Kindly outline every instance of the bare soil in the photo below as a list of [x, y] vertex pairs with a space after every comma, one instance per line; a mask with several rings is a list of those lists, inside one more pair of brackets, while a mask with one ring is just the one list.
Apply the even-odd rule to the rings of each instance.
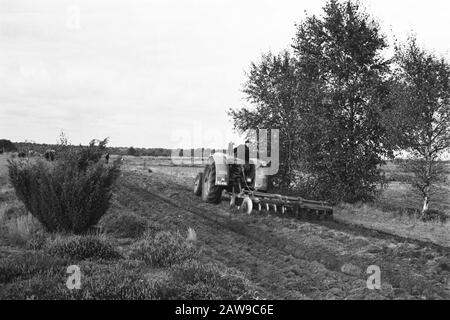
[[[199, 244], [202, 248], [206, 260], [219, 261], [243, 271], [259, 290], [262, 297], [273, 299], [450, 299], [450, 248], [429, 242], [414, 240], [335, 221], [319, 222], [304, 221], [265, 213], [246, 215], [228, 210], [226, 201], [217, 206], [203, 203], [191, 191], [193, 172], [169, 174], [156, 170], [137, 170], [130, 167], [123, 172], [114, 195], [113, 210], [132, 210], [149, 220], [153, 226], [168, 230], [185, 232], [189, 226], [196, 231]], [[369, 276], [366, 272], [370, 265], [378, 265], [381, 270], [381, 290], [368, 290], [366, 281]]]

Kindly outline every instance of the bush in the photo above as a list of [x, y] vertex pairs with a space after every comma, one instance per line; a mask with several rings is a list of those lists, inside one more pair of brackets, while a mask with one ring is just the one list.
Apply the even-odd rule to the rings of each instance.
[[47, 299], [59, 300], [63, 299], [67, 299], [70, 293], [65, 284], [67, 277], [64, 273], [65, 269], [61, 268], [62, 271], [58, 273], [54, 271], [43, 271], [35, 274], [29, 279], [19, 279], [4, 286], [0, 292], [0, 299], [5, 300], [24, 300]]
[[110, 203], [112, 186], [120, 171], [118, 162], [111, 166], [100, 163], [89, 162], [89, 165], [80, 167], [79, 163], [80, 159], [78, 153], [71, 156], [63, 157], [53, 164], [39, 160], [35, 162], [25, 161], [9, 161], [9, 172], [10, 180], [19, 199], [24, 203], [27, 210], [40, 221], [48, 232], [72, 232], [78, 234], [85, 233], [92, 226], [98, 223], [99, 219], [106, 213]]
[[91, 259], [115, 259], [120, 257], [120, 255], [112, 245], [98, 237], [94, 236], [73, 236], [65, 238], [58, 238], [48, 245], [47, 249], [50, 254], [56, 256], [78, 260]]
[[7, 220], [2, 221], [2, 232], [3, 238], [7, 240], [8, 244], [13, 245], [25, 246], [31, 249], [40, 249], [44, 244], [46, 240], [41, 225], [35, 220], [31, 214], [26, 215], [22, 215], [17, 217], [13, 217]]
[[0, 151], [9, 152], [16, 151], [17, 149], [15, 145], [10, 140], [4, 139], [0, 139]]
[[422, 221], [426, 222], [433, 221], [438, 221], [442, 223], [444, 223], [448, 221], [450, 219], [448, 215], [445, 213], [438, 210], [429, 209], [424, 212], [423, 213], [421, 217]]
[[0, 284], [7, 283], [17, 279], [27, 279], [40, 272], [57, 270], [61, 270], [68, 266], [68, 262], [64, 259], [57, 257], [53, 257], [47, 254], [39, 252], [35, 252], [31, 253], [30, 252], [18, 255], [0, 259]]
[[155, 236], [144, 239], [138, 242], [132, 246], [132, 251], [130, 258], [143, 261], [149, 265], [155, 267], [165, 267], [173, 265], [198, 256], [198, 252], [196, 248], [190, 244], [180, 235], [167, 232], [158, 232]]
[[122, 263], [117, 265], [105, 266], [93, 264], [89, 265], [81, 265], [80, 267], [83, 273], [83, 278], [81, 288], [76, 294], [76, 299], [96, 299], [119, 300], [132, 300], [155, 299], [155, 285], [151, 282], [147, 280], [142, 272], [142, 266], [136, 268], [126, 263]]
[[132, 213], [126, 212], [107, 216], [106, 215], [103, 225], [105, 232], [112, 234], [118, 237], [125, 238], [135, 238], [139, 237], [143, 235], [147, 228], [147, 224], [146, 220]]
[[108, 138], [100, 141], [95, 139], [91, 141], [88, 146], [83, 146], [75, 147], [67, 145], [67, 141], [62, 140], [62, 142], [58, 149], [59, 149], [60, 158], [66, 162], [75, 162], [77, 166], [79, 171], [86, 171], [88, 167], [94, 164], [99, 162], [105, 152], [107, 151], [106, 146], [108, 142]]
[[66, 286], [68, 274], [65, 273], [67, 266], [58, 270], [43, 271], [36, 273], [29, 279], [18, 279], [4, 286], [0, 293], [0, 299], [89, 299], [130, 300], [153, 299], [157, 298], [154, 283], [147, 280], [138, 268], [125, 262], [120, 264], [108, 265], [99, 264], [92, 262], [83, 262], [79, 264], [81, 272], [81, 289], [69, 290]]
[[102, 299], [137, 300], [148, 299], [252, 299], [259, 298], [257, 293], [243, 275], [236, 270], [221, 265], [209, 263], [205, 264], [197, 261], [189, 260], [180, 265], [175, 265], [168, 270], [168, 277], [160, 280], [151, 280], [147, 274], [144, 267], [139, 261], [121, 261], [110, 264], [101, 264], [91, 261], [83, 261], [78, 264], [81, 271], [81, 290], [69, 290], [66, 285], [68, 275], [66, 271], [71, 262], [40, 253], [33, 253], [2, 260], [0, 264], [0, 299]]
[[138, 149], [137, 151], [134, 147], [130, 147], [127, 152], [127, 155], [134, 156], [139, 156], [139, 154]]
[[201, 299], [253, 299], [257, 298], [257, 292], [251, 288], [249, 281], [237, 270], [216, 264], [210, 263], [205, 264], [195, 260], [189, 260], [180, 265], [177, 265], [171, 268], [171, 274], [168, 281], [160, 287], [161, 297], [165, 299], [190, 300]]

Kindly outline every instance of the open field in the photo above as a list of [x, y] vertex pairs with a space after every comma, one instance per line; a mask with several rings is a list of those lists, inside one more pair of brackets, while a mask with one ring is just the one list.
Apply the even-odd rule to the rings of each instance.
[[[407, 184], [404, 183], [404, 177], [408, 175], [408, 173], [403, 172], [399, 166], [391, 162], [389, 162], [382, 168], [385, 173], [387, 178], [390, 182], [388, 188], [381, 196], [380, 203], [385, 206], [398, 207], [406, 207], [421, 208], [422, 204], [420, 200], [410, 188]], [[436, 189], [430, 200], [430, 208], [440, 210], [450, 215], [450, 163], [447, 161], [447, 172], [449, 172], [447, 178], [447, 183], [439, 185]]]
[[[340, 205], [335, 208], [335, 218], [344, 223], [355, 224], [372, 229], [388, 232], [415, 239], [432, 242], [450, 247], [450, 221], [446, 223], [433, 222], [423, 223], [410, 213], [411, 209], [420, 209], [422, 204], [420, 200], [402, 180], [405, 173], [401, 172], [398, 166], [390, 162], [383, 168], [387, 178], [391, 180], [386, 189], [382, 191], [378, 200], [372, 204]], [[174, 166], [168, 158], [136, 157], [124, 157], [126, 169], [136, 172], [150, 171], [170, 175], [173, 180], [190, 188], [197, 173], [204, 169], [200, 166], [192, 166], [188, 167]], [[432, 199], [430, 207], [438, 209], [450, 215], [450, 185], [441, 185], [439, 192]]]
[[[123, 172], [117, 183], [108, 216], [123, 213], [133, 213], [148, 222], [148, 228], [185, 234], [188, 228], [194, 228], [196, 235], [196, 247], [202, 250], [202, 263], [214, 262], [223, 266], [239, 270], [246, 278], [258, 297], [278, 299], [450, 299], [450, 249], [448, 225], [428, 224], [428, 228], [434, 228], [433, 234], [442, 234], [438, 238], [424, 239], [417, 233], [404, 235], [394, 230], [385, 230], [386, 225], [376, 226], [379, 230], [392, 231], [390, 234], [369, 229], [371, 220], [393, 225], [407, 224], [407, 217], [399, 217], [392, 221], [392, 214], [378, 210], [375, 214], [371, 207], [343, 206], [337, 208], [336, 221], [316, 222], [302, 221], [266, 213], [249, 215], [234, 214], [229, 211], [225, 202], [217, 206], [206, 204], [192, 194], [192, 179], [202, 168], [188, 167], [174, 167], [149, 162], [144, 165], [141, 158], [125, 157]], [[123, 268], [131, 270], [139, 278], [157, 281], [169, 277], [168, 268], [150, 268], [133, 259], [129, 254], [136, 239], [106, 234], [106, 238], [119, 250], [123, 258], [112, 261], [64, 261], [55, 266], [65, 275], [65, 266], [76, 263], [81, 265], [82, 270], [87, 269], [87, 278], [94, 274], [93, 266], [100, 269]], [[19, 206], [7, 183], [4, 156], [0, 156], [3, 206]], [[381, 268], [382, 290], [368, 290], [366, 283], [367, 278], [366, 269], [373, 264]], [[0, 281], [0, 296], [10, 298], [11, 286], [17, 281], [32, 283], [40, 273], [26, 275], [18, 279]], [[0, 260], [10, 259], [32, 250], [22, 248], [10, 243], [2, 242]], [[60, 290], [64, 289], [65, 277], [50, 278], [60, 284]]]
[[[404, 181], [404, 177], [408, 174], [401, 171], [400, 167], [391, 161], [386, 164], [382, 168], [389, 182], [387, 188], [382, 192], [378, 201], [376, 204], [384, 207], [413, 208], [420, 209], [422, 206], [421, 200]], [[138, 170], [138, 171], [150, 169], [156, 172], [161, 172], [176, 176], [195, 178], [196, 174], [202, 171], [203, 166], [198, 164], [192, 165], [179, 166], [173, 164], [170, 158], [156, 157], [148, 157], [144, 156], [140, 157], [124, 156], [125, 166], [128, 170]], [[440, 210], [446, 212], [450, 215], [450, 163], [448, 163], [448, 183], [441, 185], [431, 199], [430, 208]]]

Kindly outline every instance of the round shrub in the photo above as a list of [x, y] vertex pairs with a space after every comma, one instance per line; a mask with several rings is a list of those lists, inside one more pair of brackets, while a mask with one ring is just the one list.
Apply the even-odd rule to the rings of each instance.
[[132, 213], [125, 212], [123, 213], [115, 214], [113, 215], [105, 216], [105, 220], [103, 224], [104, 230], [107, 233], [115, 235], [116, 237], [125, 238], [135, 238], [139, 237], [143, 235], [147, 228], [147, 224], [146, 220]]
[[83, 161], [79, 164], [84, 152], [68, 152], [53, 163], [46, 162], [42, 160], [32, 161], [19, 161], [11, 160], [8, 165], [10, 181], [14, 188], [19, 199], [24, 203], [26, 208], [44, 227], [48, 232], [68, 232], [78, 234], [82, 234], [88, 231], [90, 227], [96, 225], [100, 219], [106, 212], [109, 207], [113, 184], [120, 172], [118, 161], [112, 165], [91, 161]]
[[132, 246], [132, 251], [130, 258], [144, 261], [146, 264], [156, 267], [165, 267], [185, 261], [185, 260], [194, 258], [198, 256], [198, 252], [196, 248], [186, 241], [181, 235], [168, 232], [159, 232], [153, 237], [151, 237], [141, 240]]
[[120, 255], [112, 245], [106, 241], [96, 236], [73, 236], [65, 238], [58, 238], [51, 242], [47, 249], [50, 254], [61, 257], [69, 258], [77, 260], [92, 259], [103, 259], [107, 260], [112, 259], [116, 259], [120, 257]]

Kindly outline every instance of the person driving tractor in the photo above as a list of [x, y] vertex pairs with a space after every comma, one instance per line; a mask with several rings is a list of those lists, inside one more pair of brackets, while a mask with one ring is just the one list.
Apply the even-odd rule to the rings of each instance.
[[233, 152], [235, 160], [235, 164], [231, 165], [230, 170], [230, 177], [233, 182], [233, 188], [236, 192], [240, 192], [241, 186], [252, 183], [255, 177], [255, 166], [250, 164], [250, 141], [246, 139], [245, 144], [240, 145], [233, 149]]
[[[250, 147], [249, 149], [250, 141], [246, 139], [245, 143], [238, 146], [233, 150], [234, 152], [234, 156], [237, 160], [238, 159], [245, 161], [246, 166], [247, 165], [249, 164], [250, 154]], [[240, 151], [243, 150], [244, 150], [244, 152]], [[243, 156], [242, 152], [243, 153], [245, 154]]]

